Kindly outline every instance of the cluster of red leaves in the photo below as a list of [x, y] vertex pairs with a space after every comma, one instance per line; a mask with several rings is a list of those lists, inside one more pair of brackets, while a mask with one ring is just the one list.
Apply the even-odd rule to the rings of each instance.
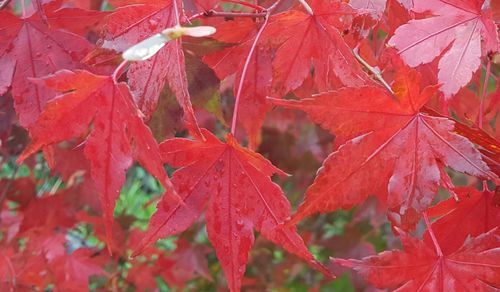
[[[131, 250], [142, 257], [129, 271], [126, 281], [140, 289], [156, 289], [155, 276], [176, 287], [199, 275], [211, 280], [204, 255], [209, 251], [180, 239], [176, 252], [168, 254], [152, 246], [155, 240], [182, 233], [203, 216], [207, 233], [231, 291], [240, 291], [256, 232], [328, 276], [334, 275], [310, 253], [295, 224], [312, 214], [353, 208], [375, 195], [379, 203], [378, 214], [386, 214], [405, 251], [389, 251], [359, 260], [332, 259], [332, 263], [351, 268], [377, 287], [406, 290], [479, 291], [500, 288], [500, 194], [487, 189], [498, 182], [500, 172], [498, 59], [499, 43], [498, 34], [500, 7], [495, 1], [469, 0], [376, 0], [244, 1], [112, 0], [112, 11], [100, 11], [103, 1], [35, 0], [29, 5], [14, 1], [0, 12], [0, 136], [3, 156], [18, 155], [18, 162], [34, 163], [30, 156], [42, 149], [50, 168], [67, 184], [63, 191], [38, 192], [36, 177], [4, 179], [0, 185], [0, 289], [18, 289], [51, 285], [63, 291], [86, 291], [90, 276], [106, 277], [108, 289], [120, 288], [113, 271]], [[255, 150], [282, 158], [274, 162], [285, 165], [288, 157], [279, 156], [279, 144], [268, 146], [263, 128], [292, 135], [294, 141], [303, 141], [290, 154], [312, 153], [313, 159], [324, 160], [295, 215], [281, 187], [271, 179], [273, 175], [288, 176]], [[115, 205], [126, 179], [126, 172], [136, 161], [166, 189], [144, 234], [130, 227], [125, 218], [114, 218]], [[192, 24], [212, 25], [218, 30], [212, 37], [199, 39], [185, 37], [171, 40], [147, 61], [120, 64], [120, 53], [144, 39], [169, 27]], [[110, 253], [83, 244], [73, 251], [67, 237], [72, 228], [83, 223], [94, 225], [95, 236], [106, 244]], [[311, 131], [307, 117], [334, 136], [332, 153], [323, 159], [332, 139], [324, 133]], [[174, 129], [186, 130], [193, 138], [170, 138], [158, 144], [155, 137], [171, 136]], [[422, 240], [409, 235], [423, 219], [427, 228]], [[459, 172], [469, 185], [458, 189], [449, 176]], [[16, 134], [17, 124], [27, 129], [32, 142], [26, 147], [21, 134]], [[293, 169], [297, 187], [307, 181], [307, 173], [300, 178], [300, 166]], [[220, 130], [232, 112], [231, 130]], [[176, 106], [184, 114], [181, 120], [171, 116]], [[169, 179], [164, 164], [177, 169]], [[173, 95], [179, 103], [162, 101]], [[437, 196], [440, 189], [452, 197]], [[483, 182], [482, 192], [472, 187]], [[234, 134], [241, 127], [247, 135]], [[294, 163], [305, 167], [306, 159]], [[105, 226], [99, 224], [100, 213]]]

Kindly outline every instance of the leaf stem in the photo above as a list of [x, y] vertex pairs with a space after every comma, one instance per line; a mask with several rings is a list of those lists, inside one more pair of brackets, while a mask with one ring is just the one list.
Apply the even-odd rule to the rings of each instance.
[[246, 2], [239, 0], [222, 0], [222, 2], [227, 2], [237, 4], [255, 9], [259, 11], [261, 11], [265, 10], [265, 8], [259, 5], [254, 4]]
[[42, 3], [41, 4], [40, 0], [35, 0], [34, 2], [36, 6], [38, 14], [39, 14], [43, 21], [46, 25], [49, 25], [47, 16], [44, 11]]
[[[188, 18], [188, 23], [195, 19], [202, 17], [226, 17], [230, 18], [239, 17], [246, 17], [255, 18], [268, 17], [278, 6], [283, 0], [277, 0], [274, 4], [267, 8], [267, 9], [258, 5], [251, 4], [247, 3], [249, 7], [252, 7], [260, 11], [256, 13], [238, 12], [223, 12], [212, 10], [214, 9], [195, 14]], [[237, 2], [243, 5], [239, 0], [226, 0], [229, 2], [235, 3]]]
[[394, 93], [391, 87], [383, 77], [380, 72], [381, 71], [373, 67], [369, 64], [357, 53], [356, 49], [355, 49], [351, 51], [355, 57], [360, 64], [362, 65], [373, 74], [378, 81], [381, 82], [384, 87], [392, 94], [394, 94]]
[[211, 10], [195, 15], [193, 15], [190, 19], [190, 20], [201, 17], [227, 17], [231, 18], [236, 17], [246, 17], [255, 18], [266, 17], [267, 13], [265, 12], [252, 13], [240, 12], [221, 12], [213, 10]]
[[243, 85], [248, 69], [249, 64], [258, 42], [264, 30], [268, 23], [269, 18], [271, 14], [281, 2], [283, 0], [277, 0], [274, 4], [269, 7], [265, 12], [265, 19], [263, 24], [258, 31], [247, 56], [244, 65], [241, 76], [239, 81], [233, 113], [232, 121], [231, 126], [231, 134], [235, 137], [237, 119], [239, 106], [240, 102]]
[[480, 99], [480, 103], [478, 121], [479, 128], [482, 129], [483, 127], [484, 105], [484, 102], [486, 97], [488, 85], [489, 76], [491, 71], [491, 62], [490, 58], [487, 57], [487, 63], [486, 67], [484, 80], [481, 94]]
[[11, 1], [12, 0], [5, 0], [1, 2], [0, 5], [0, 10], [1, 10], [7, 7]]
[[310, 5], [304, 0], [298, 0], [299, 2], [305, 9], [308, 13], [308, 14], [313, 15], [314, 15], [314, 13]]
[[261, 36], [264, 30], [267, 25], [270, 13], [269, 10], [266, 14], [265, 19], [263, 24], [257, 33], [257, 34], [246, 58], [240, 79], [237, 91], [235, 104], [234, 107], [231, 128], [231, 134], [235, 135], [238, 112], [241, 95], [242, 90], [244, 81], [247, 73], [249, 64], [256, 47], [257, 43]]
[[433, 242], [436, 252], [439, 257], [442, 257], [443, 255], [441, 248], [434, 233], [430, 222], [428, 217], [427, 212], [423, 212], [423, 217], [431, 238]]
[[180, 26], [180, 16], [178, 7], [177, 2], [177, 0], [173, 0], [173, 5], [175, 16], [176, 26]]
[[25, 18], [26, 16], [26, 9], [25, 0], [22, 0], [20, 1], [22, 13], [22, 18]]
[[116, 83], [118, 83], [118, 80], [121, 75], [122, 75], [125, 70], [125, 68], [128, 63], [128, 61], [127, 60], [123, 60], [114, 71], [112, 75], [113, 81]]

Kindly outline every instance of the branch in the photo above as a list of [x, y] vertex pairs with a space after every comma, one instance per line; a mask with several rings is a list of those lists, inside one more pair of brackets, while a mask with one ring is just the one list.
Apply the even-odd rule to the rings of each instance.
[[487, 65], [486, 67], [484, 80], [481, 94], [480, 99], [479, 115], [478, 120], [479, 128], [482, 129], [483, 127], [484, 105], [484, 103], [487, 93], [487, 92], [489, 77], [491, 70], [491, 62], [490, 58], [487, 57]]
[[[188, 23], [195, 19], [202, 17], [226, 17], [230, 18], [239, 17], [243, 17], [258, 18], [270, 16], [270, 15], [278, 6], [283, 0], [278, 0], [272, 5], [266, 9], [266, 8], [260, 6], [247, 3], [246, 2], [247, 6], [251, 7], [259, 11], [255, 13], [241, 12], [222, 12], [213, 10], [210, 10], [195, 14], [188, 18]], [[224, 0], [232, 3], [238, 3], [244, 5], [238, 0]]]
[[313, 15], [314, 15], [314, 13], [312, 9], [308, 3], [304, 0], [298, 0], [299, 2], [305, 9], [308, 13], [308, 14]]
[[208, 12], [203, 13], [203, 16], [208, 17], [247, 17], [256, 18], [265, 17], [267, 14], [267, 12], [252, 13], [240, 12], [220, 12], [212, 10], [206, 11]]
[[119, 78], [123, 73], [128, 62], [129, 61], [125, 60], [121, 63], [120, 63], [113, 73], [112, 76], [114, 82], [117, 83]]
[[390, 85], [385, 80], [382, 76], [379, 70], [373, 67], [369, 64], [358, 54], [356, 50], [352, 50], [352, 52], [355, 57], [360, 64], [361, 64], [374, 75], [377, 80], [381, 82], [388, 91], [392, 94], [394, 94], [394, 93]]
[[11, 1], [12, 0], [5, 0], [1, 2], [0, 3], [0, 10], [1, 10], [8, 6]]
[[178, 7], [177, 2], [177, 0], [173, 0], [173, 5], [175, 16], [176, 26], [180, 26], [180, 16]]
[[264, 11], [265, 9], [265, 8], [259, 5], [254, 4], [246, 2], [239, 0], [222, 0], [223, 2], [227, 2], [237, 4], [251, 8], [256, 9], [258, 11]]
[[431, 224], [427, 215], [427, 212], [423, 212], [423, 217], [430, 236], [434, 245], [436, 252], [439, 257], [442, 257], [443, 255], [441, 248], [433, 231], [432, 228]]

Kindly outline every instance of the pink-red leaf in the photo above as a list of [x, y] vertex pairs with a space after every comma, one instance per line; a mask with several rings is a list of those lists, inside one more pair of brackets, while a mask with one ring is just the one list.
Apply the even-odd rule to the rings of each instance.
[[[344, 20], [355, 14], [346, 4], [336, 0], [318, 0], [310, 2], [315, 15], [311, 15], [304, 11], [292, 10], [275, 15], [270, 18], [270, 22], [263, 35], [263, 42], [277, 48], [273, 64], [273, 78], [272, 87], [276, 97], [280, 97], [300, 87], [307, 78], [314, 78], [315, 85], [320, 92], [328, 91], [344, 86], [360, 86], [370, 81], [369, 77], [365, 74], [354, 57], [351, 51], [342, 38], [339, 31], [345, 26]], [[311, 67], [315, 68], [314, 73], [311, 77]]]
[[433, 245], [411, 237], [405, 234], [401, 235], [404, 251], [396, 250], [383, 252], [375, 256], [367, 257], [361, 260], [355, 260], [331, 259], [336, 263], [355, 270], [368, 281], [378, 288], [387, 288], [398, 291], [494, 291], [500, 287], [500, 237], [493, 232], [489, 232], [466, 240], [460, 248], [449, 254], [441, 255], [436, 253]]
[[82, 37], [61, 29], [57, 29], [57, 23], [53, 25], [50, 21], [41, 16], [45, 13], [52, 13], [56, 6], [48, 4], [44, 6], [48, 11], [38, 11], [26, 18], [20, 18], [4, 11], [0, 11], [0, 38], [2, 42], [0, 46], [0, 64], [2, 69], [0, 73], [0, 93], [11, 84], [16, 109], [21, 125], [26, 127], [35, 122], [47, 101], [54, 96], [54, 92], [37, 84], [30, 83], [28, 78], [42, 77], [61, 69], [72, 69], [81, 67], [79, 62], [91, 49], [90, 43]]
[[283, 224], [290, 214], [290, 205], [279, 186], [271, 181], [270, 176], [284, 173], [260, 155], [238, 145], [232, 136], [228, 135], [226, 143], [221, 142], [210, 132], [202, 130], [206, 141], [195, 141], [179, 138], [167, 140], [160, 145], [163, 161], [180, 168], [174, 174], [172, 180], [183, 202], [173, 202], [168, 196], [159, 202], [156, 212], [151, 219], [148, 231], [138, 248], [138, 253], [147, 245], [159, 238], [179, 233], [186, 229], [199, 217], [206, 205], [208, 205], [206, 216], [208, 237], [214, 247], [223, 269], [231, 291], [239, 291], [248, 258], [248, 254], [254, 242], [254, 229], [260, 232], [263, 236], [309, 262], [314, 266], [324, 271], [309, 252], [295, 228]]
[[276, 104], [305, 111], [316, 122], [336, 135], [340, 140], [349, 139], [326, 159], [315, 180], [306, 193], [305, 201], [294, 216], [294, 222], [314, 213], [331, 211], [341, 208], [350, 208], [363, 201], [370, 195], [375, 195], [392, 210], [402, 214], [400, 225], [410, 227], [418, 221], [420, 212], [424, 211], [431, 203], [439, 185], [442, 173], [440, 169], [443, 164], [459, 171], [483, 178], [491, 178], [495, 176], [481, 159], [481, 155], [467, 139], [454, 133], [454, 122], [445, 118], [435, 117], [421, 113], [420, 109], [435, 92], [436, 87], [427, 87], [420, 93], [420, 75], [414, 71], [404, 71], [399, 73], [393, 86], [395, 97], [379, 87], [346, 88], [299, 101], [274, 100]]
[[149, 129], [144, 123], [139, 111], [135, 106], [127, 86], [122, 83], [115, 83], [111, 77], [95, 75], [85, 71], [77, 71], [73, 72], [64, 70], [45, 78], [37, 80], [37, 84], [42, 84], [63, 94], [56, 97], [48, 103], [43, 113], [35, 124], [29, 128], [32, 142], [20, 157], [21, 161], [44, 146], [53, 144], [86, 134], [88, 128], [92, 123], [92, 129], [85, 142], [85, 155], [91, 164], [91, 174], [97, 188], [103, 208], [108, 243], [111, 239], [111, 231], [115, 201], [125, 180], [125, 172], [131, 165], [134, 159], [138, 161], [167, 188], [171, 190], [171, 186], [160, 159], [158, 146]]
[[412, 20], [398, 28], [393, 36], [389, 41], [389, 45], [395, 46], [400, 54], [407, 64], [413, 67], [430, 62], [440, 55], [438, 79], [442, 84], [441, 91], [449, 98], [470, 81], [474, 72], [478, 69], [481, 63], [480, 59], [485, 53], [498, 51], [498, 37], [495, 24], [492, 19], [491, 12], [487, 7], [483, 8], [484, 1], [467, 0], [455, 1], [433, 0], [416, 1], [413, 7], [414, 12], [430, 12], [435, 16], [417, 20]]
[[[500, 226], [500, 195], [490, 191], [485, 191], [481, 192], [469, 187], [459, 188], [454, 190], [458, 197], [459, 201], [454, 198], [450, 198], [429, 209], [429, 216], [436, 212], [441, 218], [432, 224], [432, 228], [436, 237], [440, 243], [440, 247], [445, 254], [453, 251], [459, 248], [463, 241], [469, 236], [477, 236]], [[424, 236], [425, 241], [429, 243], [432, 242], [428, 232], [426, 232]]]

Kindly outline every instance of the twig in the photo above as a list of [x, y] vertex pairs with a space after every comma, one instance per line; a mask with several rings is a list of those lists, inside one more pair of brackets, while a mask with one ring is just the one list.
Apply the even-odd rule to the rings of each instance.
[[203, 16], [208, 17], [248, 17], [255, 18], [266, 17], [267, 13], [267, 12], [250, 13], [242, 12], [221, 12], [212, 10], [206, 11], [208, 12], [203, 13]]
[[255, 9], [259, 11], [261, 11], [265, 10], [265, 8], [259, 5], [257, 5], [250, 3], [238, 0], [222, 0], [223, 2], [227, 2], [236, 4], [240, 4], [240, 5]]
[[[277, 0], [274, 4], [267, 8], [267, 9], [258, 5], [253, 5], [251, 6], [261, 12], [252, 13], [244, 12], [223, 12], [212, 10], [210, 10], [195, 14], [188, 18], [188, 23], [195, 19], [202, 17], [226, 17], [230, 18], [239, 17], [243, 17], [258, 18], [265, 17], [271, 14], [278, 6], [283, 0]], [[241, 1], [237, 0], [228, 0], [228, 2], [236, 3]], [[248, 4], [250, 3], [245, 3]]]
[[117, 83], [119, 78], [123, 73], [128, 62], [129, 61], [125, 60], [121, 63], [120, 63], [113, 73], [112, 76], [113, 79], [115, 83]]
[[47, 16], [44, 11], [42, 3], [41, 4], [40, 0], [35, 0], [34, 2], [36, 6], [38, 14], [40, 15], [43, 21], [47, 26], [48, 24], [48, 20]]
[[8, 6], [11, 1], [12, 0], [5, 0], [1, 2], [0, 3], [0, 10], [1, 10]]
[[313, 15], [314, 15], [314, 13], [312, 9], [308, 3], [304, 0], [298, 0], [299, 2], [305, 9], [308, 13], [308, 14]]
[[431, 224], [427, 215], [427, 212], [423, 212], [423, 217], [431, 238], [433, 242], [438, 257], [442, 257], [443, 255], [441, 248], [434, 233], [432, 229]]
[[478, 124], [480, 129], [484, 128], [483, 127], [484, 106], [484, 102], [486, 97], [488, 85], [488, 82], [491, 69], [491, 62], [490, 58], [487, 57], [487, 64], [485, 72], [485, 76], [483, 84], [483, 86], [480, 98], [480, 104], [479, 111]]
[[180, 16], [178, 7], [177, 2], [177, 0], [173, 0], [173, 5], [175, 16], [176, 26], [180, 26]]
[[282, 1], [283, 0], [277, 0], [274, 4], [267, 8], [266, 12], [269, 12], [269, 14], [277, 8], [278, 6]]
[[[491, 70], [491, 60], [488, 56], [487, 59], [487, 63], [485, 72], [485, 76], [483, 84], [483, 86], [480, 98], [480, 103], [478, 121], [478, 125], [480, 129], [483, 129], [484, 109], [484, 103], [487, 93], [487, 92], [489, 77]], [[488, 181], [484, 180], [482, 182], [483, 187], [483, 191], [488, 191], [488, 187], [487, 182]]]
[[391, 87], [385, 80], [382, 76], [379, 70], [373, 67], [369, 64], [358, 54], [356, 50], [352, 50], [353, 54], [359, 63], [361, 64], [374, 75], [377, 80], [382, 83], [387, 90], [392, 94], [394, 94], [394, 93]]
[[26, 7], [25, 0], [21, 0], [20, 3], [21, 4], [22, 18], [25, 18], [26, 16]]

